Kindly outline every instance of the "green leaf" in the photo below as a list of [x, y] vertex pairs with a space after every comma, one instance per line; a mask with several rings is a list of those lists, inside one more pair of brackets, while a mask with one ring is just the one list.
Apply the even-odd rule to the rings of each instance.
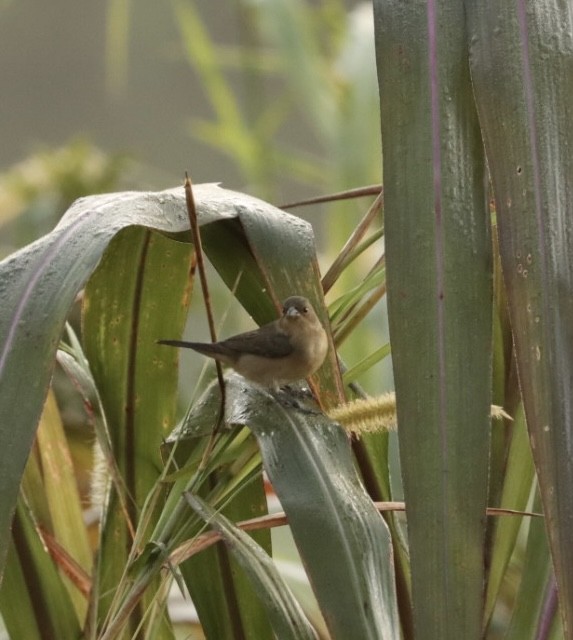
[[558, 586], [564, 628], [570, 638], [573, 627], [573, 459], [571, 452], [573, 429], [573, 237], [570, 231], [573, 196], [573, 126], [570, 107], [573, 90], [572, 44], [573, 18], [568, 3], [490, 0], [481, 3], [465, 2], [471, 41], [471, 73], [495, 196], [500, 250], [524, 406], [543, 503]]
[[[511, 621], [504, 640], [535, 640], [543, 636], [540, 632], [540, 624], [544, 613], [543, 609], [549, 591], [555, 585], [544, 522], [539, 518], [533, 518], [530, 523], [520, 585]], [[533, 510], [538, 511], [541, 507], [541, 501], [538, 493], [533, 503]]]
[[328, 141], [334, 135], [335, 113], [334, 93], [331, 86], [332, 81], [327, 72], [327, 68], [320, 54], [317, 38], [318, 23], [314, 32], [309, 8], [300, 0], [265, 0], [259, 1], [247, 0], [246, 5], [256, 9], [261, 31], [269, 42], [278, 48], [281, 60], [298, 101], [304, 106], [304, 113], [324, 138]]
[[[180, 334], [185, 323], [189, 290], [190, 247], [145, 229], [132, 227], [121, 232], [113, 239], [84, 292], [82, 325], [84, 347], [106, 417], [113, 453], [128, 496], [122, 504], [114, 486], [106, 502], [98, 560], [98, 618], [105, 620], [127, 565], [133, 540], [130, 527], [139, 528], [138, 543], [144, 543], [158, 513], [141, 515], [148, 496], [155, 489], [162, 468], [160, 446], [175, 418], [177, 391], [177, 353], [157, 345], [156, 340], [166, 333]], [[143, 612], [154, 600], [159, 585], [155, 585], [141, 604], [140, 618], [151, 624], [155, 616], [144, 617]], [[171, 633], [164, 628], [164, 635], [154, 637], [171, 637]]]
[[[55, 539], [86, 574], [91, 575], [92, 565], [92, 552], [89, 545], [88, 534], [83, 518], [82, 506], [71, 458], [54, 394], [50, 392], [47, 399], [39, 426], [37, 437], [38, 453], [42, 471], [43, 490], [50, 515], [51, 532]], [[79, 620], [84, 621], [87, 610], [87, 598], [65, 579]], [[41, 523], [45, 526], [49, 523]]]
[[[208, 387], [167, 439], [165, 450], [172, 454], [177, 469], [176, 482], [170, 495], [170, 500], [182, 500], [182, 494], [190, 490], [203, 496], [233, 522], [266, 514], [266, 499], [258, 448], [253, 437], [247, 429], [222, 430], [215, 442], [204, 473], [205, 481], [200, 486], [194, 485], [189, 490], [207, 439], [198, 437], [210, 433], [217, 421], [221, 399], [220, 389], [216, 381]], [[272, 630], [263, 604], [241, 566], [225, 547], [217, 546], [195, 555], [180, 565], [180, 570], [197, 610], [205, 635], [214, 638], [271, 638]], [[175, 525], [178, 540], [183, 539], [180, 531], [187, 531], [184, 538], [192, 540], [198, 529], [189, 530], [188, 506], [186, 502], [180, 525]], [[271, 553], [271, 538], [268, 529], [250, 533], [257, 544]], [[164, 519], [158, 525], [154, 538], [164, 539], [169, 521]]]
[[[231, 521], [219, 514], [198, 496], [187, 493], [186, 497], [188, 502], [201, 517], [221, 534], [230, 552], [240, 563], [253, 585], [261, 602], [264, 606], [277, 638], [316, 638], [316, 633], [305, 617], [300, 606], [283, 580], [267, 553], [253, 541], [251, 537], [233, 525]], [[259, 635], [248, 636], [255, 638], [267, 637], [259, 632]]]
[[[0, 263], [0, 301], [3, 312], [0, 317], [0, 381], [3, 391], [0, 397], [0, 446], [3, 472], [0, 478], [0, 566], [6, 553], [9, 526], [25, 461], [28, 455], [50, 379], [56, 350], [65, 320], [77, 293], [87, 282], [113, 237], [124, 227], [139, 225], [174, 234], [189, 231], [183, 188], [157, 193], [130, 192], [83, 198], [74, 204], [51, 233]], [[214, 262], [220, 256], [222, 274], [231, 285], [236, 282], [238, 271], [243, 267], [246, 275], [239, 284], [237, 295], [256, 319], [268, 320], [272, 317], [273, 303], [294, 292], [309, 295], [322, 318], [327, 319], [317, 283], [318, 270], [310, 225], [259, 200], [221, 189], [215, 185], [198, 185], [194, 190], [200, 225], [212, 228], [212, 241]], [[327, 363], [315, 378], [323, 389], [327, 403], [339, 397], [341, 386], [335, 354], [331, 349]], [[252, 247], [268, 233], [274, 238], [253, 260]], [[239, 249], [239, 266], [228, 258]], [[262, 274], [256, 261], [267, 260], [266, 269]], [[20, 402], [23, 388], [26, 392], [27, 403]], [[283, 271], [280, 259], [286, 259], [287, 269]]]
[[216, 119], [214, 123], [194, 119], [192, 130], [195, 136], [206, 141], [213, 146], [217, 146], [225, 153], [232, 156], [247, 177], [249, 182], [264, 184], [269, 164], [264, 162], [268, 154], [268, 145], [264, 144], [268, 139], [257, 136], [256, 128], [244, 117], [236, 93], [224, 73], [217, 49], [200, 17], [200, 12], [193, 2], [181, 0], [172, 0], [173, 9], [180, 32], [186, 57], [201, 78], [203, 88], [208, 97]]
[[388, 310], [397, 403], [401, 464], [406, 503], [412, 578], [415, 637], [475, 640], [482, 637], [484, 565], [483, 551], [488, 477], [489, 409], [491, 403], [492, 273], [490, 226], [485, 185], [485, 167], [468, 66], [464, 6], [454, 1], [404, 3], [400, 0], [376, 0], [374, 4], [384, 166], [386, 264], [388, 276]]
[[[520, 405], [512, 424], [513, 433], [509, 450], [500, 507], [522, 511], [526, 510], [535, 476], [523, 410], [524, 406]], [[522, 518], [515, 516], [495, 518], [492, 554], [486, 594], [485, 611], [484, 615], [487, 623], [494, 608], [500, 587], [516, 543], [520, 527], [522, 523]], [[494, 425], [493, 428], [504, 429], [502, 422]]]
[[81, 638], [81, 629], [77, 615], [67, 590], [63, 583], [58, 571], [39, 537], [30, 514], [23, 501], [19, 501], [12, 529], [13, 541], [8, 554], [4, 579], [0, 591], [0, 610], [11, 638], [24, 638], [28, 640], [48, 640], [54, 638]]
[[[179, 567], [197, 610], [206, 637], [265, 639], [273, 635], [264, 604], [237, 560], [225, 547], [216, 546], [190, 558]], [[193, 490], [201, 493], [227, 517], [234, 522], [266, 514], [266, 499], [258, 452], [253, 438], [245, 430], [234, 438], [234, 434], [222, 434], [212, 452], [209, 466], [214, 469], [201, 487]], [[271, 538], [268, 529], [251, 533], [257, 545], [271, 553]], [[175, 495], [182, 496], [176, 485], [174, 489]], [[189, 521], [188, 504], [187, 509], [184, 520]], [[219, 443], [223, 445], [223, 452], [217, 447]]]
[[387, 343], [381, 347], [380, 347], [359, 362], [355, 364], [343, 374], [343, 379], [345, 384], [349, 384], [354, 381], [367, 371], [377, 363], [390, 355], [391, 348], [389, 343]]
[[267, 611], [277, 638], [297, 640], [313, 640], [317, 638], [315, 631], [304, 615], [300, 606], [278, 572], [270, 557], [244, 532], [234, 526], [231, 521], [219, 514], [196, 495], [187, 494], [186, 498], [193, 509], [209, 524], [222, 535], [228, 548], [247, 573]]
[[329, 630], [334, 638], [400, 638], [400, 630], [397, 611], [391, 539], [386, 525], [363, 488], [354, 469], [348, 439], [341, 427], [318, 414], [311, 414], [282, 405], [268, 393], [243, 384], [238, 376], [229, 377], [227, 420], [233, 423], [248, 424], [255, 434], [260, 445], [264, 466], [289, 520], [292, 532]]

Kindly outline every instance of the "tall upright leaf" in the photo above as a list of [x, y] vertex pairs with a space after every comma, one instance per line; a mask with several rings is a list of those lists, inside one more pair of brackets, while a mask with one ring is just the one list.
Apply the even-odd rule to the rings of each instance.
[[483, 543], [487, 485], [491, 365], [492, 262], [482, 146], [469, 75], [463, 4], [449, 0], [405, 3], [401, 0], [374, 0], [383, 151], [389, 319], [396, 389], [401, 461], [407, 510], [412, 579], [415, 638], [476, 639], [481, 637], [483, 594]]
[[[138, 526], [143, 505], [158, 479], [161, 469], [160, 446], [174, 420], [176, 407], [177, 383], [176, 353], [162, 349], [155, 342], [166, 331], [181, 333], [186, 319], [188, 295], [189, 245], [174, 242], [149, 230], [133, 227], [123, 231], [114, 238], [85, 290], [83, 309], [83, 335], [84, 347], [106, 414], [113, 453], [125, 485], [126, 499], [119, 502], [115, 488], [111, 492], [105, 514], [98, 557], [99, 617], [104, 619], [126, 565], [133, 542], [128, 521], [133, 529]], [[151, 602], [152, 593], [142, 607]]]
[[573, 188], [573, 16], [570, 3], [556, 0], [520, 0], [510, 3], [499, 0], [487, 0], [479, 3], [466, 2], [471, 42], [471, 71], [496, 202], [500, 250], [525, 411], [540, 487], [555, 568], [566, 637], [573, 637], [573, 412], [573, 236], [572, 230]]

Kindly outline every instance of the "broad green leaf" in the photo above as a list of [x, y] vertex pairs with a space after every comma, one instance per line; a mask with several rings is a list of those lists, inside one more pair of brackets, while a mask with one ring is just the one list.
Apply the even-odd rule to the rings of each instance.
[[[365, 433], [358, 439], [353, 439], [352, 448], [361, 477], [369, 496], [375, 501], [392, 501], [392, 494], [389, 463], [389, 432], [384, 433]], [[383, 516], [390, 530], [394, 556], [394, 567], [399, 614], [404, 637], [413, 637], [412, 607], [411, 600], [411, 580], [409, 556], [403, 528], [393, 512], [385, 512]]]
[[209, 524], [222, 535], [228, 548], [244, 568], [266, 608], [277, 638], [296, 640], [313, 640], [317, 638], [316, 633], [304, 615], [300, 606], [278, 572], [271, 559], [247, 534], [234, 526], [232, 522], [218, 513], [198, 496], [187, 494], [186, 498], [194, 510]]
[[571, 110], [573, 90], [573, 16], [569, 3], [544, 0], [522, 0], [513, 4], [500, 0], [487, 0], [483, 2], [465, 2], [470, 42], [471, 72], [496, 203], [499, 244], [524, 406], [540, 488], [556, 575], [565, 632], [570, 639], [573, 632], [573, 459], [572, 452], [573, 422], [573, 235], [570, 231], [573, 202], [573, 124]]
[[385, 208], [385, 237], [389, 320], [397, 404], [401, 464], [406, 504], [411, 565], [414, 625], [416, 639], [477, 640], [482, 634], [485, 511], [487, 496], [491, 382], [492, 259], [483, 153], [468, 66], [464, 6], [452, 0], [404, 3], [400, 0], [376, 0], [374, 4], [383, 150]]
[[[177, 353], [157, 345], [156, 340], [166, 332], [182, 333], [186, 318], [189, 287], [190, 247], [141, 228], [129, 228], [118, 234], [111, 243], [85, 289], [82, 322], [83, 344], [105, 413], [114, 456], [128, 497], [122, 504], [113, 485], [105, 506], [98, 559], [98, 616], [101, 622], [108, 615], [129, 558], [133, 539], [129, 528], [140, 528], [140, 543], [144, 543], [158, 514], [146, 514], [148, 521], [140, 518], [146, 498], [155, 489], [161, 470], [160, 446], [175, 418], [177, 391]], [[152, 605], [158, 585], [154, 586], [140, 604], [140, 616], [145, 625], [153, 623], [155, 616], [144, 617], [143, 612]], [[156, 639], [173, 637], [167, 626], [155, 635]], [[133, 626], [141, 622], [133, 619]]]
[[[123, 228], [136, 225], [176, 234], [189, 231], [183, 188], [158, 193], [129, 192], [84, 198], [75, 203], [52, 232], [0, 263], [0, 301], [3, 311], [0, 317], [0, 449], [2, 453], [0, 483], [0, 562], [6, 552], [9, 528], [22, 472], [29, 451], [50, 379], [57, 345], [69, 310], [78, 292], [87, 282], [112, 238]], [[219, 222], [213, 230], [213, 260], [222, 255], [220, 270], [231, 286], [237, 279], [237, 271], [244, 268], [246, 275], [240, 282], [237, 294], [257, 321], [266, 321], [273, 316], [273, 303], [295, 292], [309, 295], [323, 320], [326, 315], [316, 283], [318, 269], [309, 225], [257, 199], [224, 190], [214, 185], [199, 185], [194, 190], [200, 225]], [[257, 237], [264, 238], [266, 233], [273, 233], [275, 240], [263, 256], [274, 268], [256, 276], [256, 261], [245, 235], [258, 225], [262, 226]], [[328, 363], [314, 378], [322, 388], [328, 403], [339, 397], [341, 385], [337, 369], [335, 352], [331, 350]], [[240, 248], [239, 266], [232, 267], [229, 258]], [[296, 251], [303, 240], [303, 259]], [[27, 403], [20, 402], [23, 389], [26, 393]], [[274, 253], [281, 237], [280, 253]]]
[[[54, 231], [0, 263], [0, 295], [3, 312], [0, 321], [0, 378], [3, 391], [0, 400], [0, 436], [3, 472], [0, 481], [0, 562], [5, 555], [8, 530], [22, 473], [45, 397], [53, 366], [55, 353], [64, 322], [76, 295], [95, 268], [108, 242], [121, 227], [138, 222], [158, 225], [166, 230], [177, 231], [185, 229], [185, 215], [174, 195], [166, 196], [169, 204], [165, 215], [156, 199], [145, 212], [140, 208], [147, 197], [143, 194], [123, 194], [123, 196], [98, 196], [78, 201], [61, 221]], [[25, 389], [27, 401], [22, 404], [21, 395]]]
[[359, 481], [353, 466], [349, 442], [343, 429], [320, 414], [311, 414], [283, 405], [266, 392], [244, 385], [238, 376], [229, 377], [228, 390], [227, 420], [232, 423], [248, 424], [257, 437], [263, 458], [263, 464], [289, 520], [293, 535], [328, 627], [333, 638], [359, 638], [376, 640], [401, 637], [397, 611], [392, 546], [388, 529]]

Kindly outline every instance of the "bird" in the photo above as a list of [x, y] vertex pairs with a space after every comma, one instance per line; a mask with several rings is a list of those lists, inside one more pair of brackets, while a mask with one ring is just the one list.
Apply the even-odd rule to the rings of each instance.
[[328, 349], [328, 341], [327, 334], [308, 299], [297, 295], [286, 298], [282, 306], [282, 315], [276, 320], [262, 326], [255, 330], [239, 334], [218, 342], [210, 343], [190, 342], [178, 340], [159, 340], [158, 344], [192, 349], [206, 356], [216, 359], [229, 366], [246, 379], [260, 386], [267, 387], [277, 390], [281, 387], [308, 377], [318, 370], [325, 359]]

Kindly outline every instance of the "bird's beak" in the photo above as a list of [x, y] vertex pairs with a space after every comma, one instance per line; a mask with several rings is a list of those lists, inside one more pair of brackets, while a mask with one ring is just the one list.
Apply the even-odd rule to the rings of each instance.
[[291, 318], [296, 317], [300, 315], [299, 311], [294, 306], [288, 308], [285, 315]]

